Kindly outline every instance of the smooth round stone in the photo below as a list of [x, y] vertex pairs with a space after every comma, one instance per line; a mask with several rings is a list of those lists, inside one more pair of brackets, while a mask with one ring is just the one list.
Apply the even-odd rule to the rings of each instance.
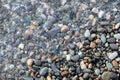
[[106, 66], [108, 69], [112, 69], [113, 67], [111, 63], [106, 62]]
[[61, 32], [65, 32], [69, 30], [69, 27], [67, 25], [63, 25], [61, 29]]
[[41, 69], [39, 73], [40, 73], [41, 76], [45, 76], [48, 72], [48, 69], [49, 68], [45, 67]]
[[81, 69], [86, 69], [87, 68], [84, 62], [82, 61], [81, 60], [80, 65]]
[[107, 72], [103, 72], [102, 76], [102, 80], [110, 80], [111, 76], [111, 72], [105, 71]]
[[95, 74], [98, 75], [100, 74], [100, 69], [95, 69]]
[[35, 60], [34, 62], [36, 66], [40, 66], [42, 64], [41, 60]]
[[62, 76], [66, 76], [70, 73], [68, 71], [64, 71], [62, 72], [61, 73]]
[[101, 40], [100, 39], [96, 39], [96, 44], [101, 44]]
[[69, 54], [67, 55], [66, 56], [66, 60], [69, 61], [71, 60], [71, 55]]
[[51, 80], [53, 79], [49, 76], [47, 76], [47, 80]]
[[116, 33], [118, 34], [114, 34], [114, 38], [119, 39], [120, 39], [120, 33]]
[[79, 55], [74, 55], [76, 56], [72, 56], [71, 60], [76, 61], [78, 61], [80, 57]]
[[109, 38], [107, 41], [110, 43], [115, 43], [116, 39], [115, 41], [115, 38]]
[[106, 42], [106, 38], [104, 34], [102, 34], [101, 36], [101, 40], [104, 44]]
[[114, 61], [113, 59], [112, 64], [114, 67], [118, 67], [119, 65], [117, 61], [115, 59]]
[[89, 18], [91, 20], [95, 19], [94, 18], [94, 15], [89, 15], [88, 19]]
[[89, 73], [84, 73], [83, 77], [84, 79], [88, 79], [89, 77]]
[[86, 30], [84, 34], [85, 37], [89, 37], [90, 35], [90, 31], [88, 30]]
[[109, 59], [113, 59], [117, 57], [118, 55], [118, 53], [116, 52], [112, 52], [114, 53], [108, 53], [108, 57]]
[[114, 44], [110, 44], [111, 49], [114, 50], [118, 50], [118, 45]]
[[22, 43], [20, 44], [19, 44], [18, 48], [23, 49], [24, 49], [24, 44]]

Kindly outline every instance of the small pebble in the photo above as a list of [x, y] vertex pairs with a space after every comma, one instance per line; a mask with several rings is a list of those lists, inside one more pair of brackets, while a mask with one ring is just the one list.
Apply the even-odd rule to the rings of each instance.
[[115, 59], [114, 61], [113, 59], [112, 64], [114, 67], [118, 67], [119, 65], [117, 61]]
[[40, 73], [41, 76], [45, 76], [48, 72], [48, 69], [49, 68], [45, 67], [41, 69], [39, 73]]
[[61, 29], [61, 32], [65, 32], [69, 30], [69, 27], [67, 25], [63, 25]]
[[90, 31], [88, 30], [86, 30], [84, 34], [85, 37], [89, 37], [90, 35]]
[[106, 38], [104, 34], [102, 34], [101, 36], [101, 40], [104, 44], [106, 42]]
[[95, 74], [98, 75], [100, 74], [100, 69], [95, 69]]
[[69, 61], [71, 60], [71, 55], [69, 54], [67, 55], [66, 56], [66, 60]]
[[18, 48], [23, 49], [24, 49], [24, 44], [22, 43], [20, 44], [19, 44]]
[[111, 63], [106, 62], [106, 66], [108, 69], [112, 69], [113, 67]]
[[96, 46], [97, 45], [93, 42], [90, 43], [90, 48], [94, 49]]
[[101, 40], [100, 39], [96, 39], [96, 44], [101, 44]]
[[62, 76], [66, 76], [70, 73], [68, 71], [64, 71], [62, 72], [61, 73]]
[[78, 61], [80, 57], [79, 55], [74, 55], [76, 56], [72, 56], [71, 59], [73, 61]]
[[111, 49], [114, 50], [118, 50], [118, 45], [114, 44], [110, 44]]
[[98, 8], [94, 7], [94, 9], [93, 7], [91, 11], [94, 13], [98, 13], [99, 12]]
[[31, 67], [33, 64], [33, 60], [32, 59], [28, 59], [27, 61], [27, 65]]
[[114, 38], [119, 39], [120, 39], [120, 33], [116, 33], [118, 34], [114, 34]]
[[111, 76], [111, 72], [105, 71], [104, 73], [103, 71], [101, 78], [102, 76], [102, 80], [110, 80]]
[[115, 43], [116, 39], [115, 41], [115, 38], [109, 38], [107, 41], [110, 43]]
[[86, 69], [87, 68], [83, 60], [82, 62], [81, 60], [80, 65], [81, 69]]
[[91, 20], [95, 19], [94, 18], [94, 15], [89, 15], [88, 19], [89, 18]]
[[113, 59], [117, 57], [118, 55], [118, 53], [116, 52], [112, 52], [114, 53], [108, 53], [108, 57], [109, 59]]
[[52, 80], [50, 76], [47, 76], [47, 80]]
[[102, 18], [104, 14], [104, 11], [100, 10], [98, 13], [98, 18]]

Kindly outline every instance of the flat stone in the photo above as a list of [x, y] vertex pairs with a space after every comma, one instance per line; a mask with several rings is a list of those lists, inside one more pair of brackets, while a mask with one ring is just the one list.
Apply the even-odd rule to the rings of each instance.
[[84, 34], [85, 37], [89, 37], [90, 35], [90, 31], [88, 30], [86, 30]]
[[110, 43], [115, 43], [116, 39], [115, 41], [115, 38], [110, 38], [106, 40]]
[[108, 57], [109, 59], [113, 59], [117, 57], [118, 55], [118, 53], [116, 52], [112, 52], [114, 53], [108, 53]]
[[62, 71], [61, 74], [62, 76], [66, 76], [70, 73], [67, 71]]
[[42, 64], [41, 60], [35, 60], [34, 63], [36, 66], [41, 66]]
[[98, 13], [99, 12], [98, 8], [94, 7], [93, 7], [91, 11], [94, 13]]
[[96, 39], [96, 44], [101, 44], [101, 40], [100, 39]]
[[40, 73], [41, 76], [43, 76], [47, 75], [48, 71], [48, 69], [49, 68], [45, 67], [41, 69], [39, 73]]
[[61, 32], [60, 31], [60, 27], [56, 27], [52, 28], [52, 29], [48, 31], [48, 35], [51, 37], [53, 37], [57, 35], [57, 33]]
[[111, 49], [114, 50], [118, 50], [118, 45], [114, 44], [110, 44]]

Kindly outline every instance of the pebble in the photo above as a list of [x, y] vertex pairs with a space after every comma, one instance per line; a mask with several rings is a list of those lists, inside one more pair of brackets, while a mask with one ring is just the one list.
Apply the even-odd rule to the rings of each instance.
[[103, 35], [102, 33], [101, 38], [102, 43], [105, 43], [106, 42], [106, 38], [104, 34]]
[[96, 44], [101, 44], [101, 40], [100, 39], [96, 39]]
[[100, 12], [99, 11], [98, 8], [94, 7], [93, 7], [91, 11], [91, 12], [96, 13]]
[[113, 67], [111, 63], [106, 62], [106, 66], [108, 69], [112, 69]]
[[119, 65], [117, 61], [115, 59], [114, 61], [113, 59], [112, 64], [114, 67], [118, 67]]
[[67, 55], [66, 56], [66, 60], [69, 61], [71, 60], [71, 55], [69, 54]]
[[27, 65], [31, 67], [33, 64], [33, 59], [28, 59], [27, 61]]
[[48, 71], [48, 69], [49, 68], [45, 67], [41, 69], [39, 73], [40, 73], [41, 76], [43, 76], [47, 75]]
[[102, 76], [102, 80], [110, 80], [111, 76], [111, 72], [107, 71], [105, 71], [104, 73], [103, 71], [101, 78]]
[[62, 72], [61, 73], [62, 76], [66, 76], [70, 73], [68, 71], [64, 71]]
[[83, 78], [84, 80], [85, 78], [85, 80], [89, 78], [89, 73], [84, 73]]
[[84, 34], [85, 37], [89, 37], [90, 35], [90, 31], [88, 30], [86, 30]]
[[114, 53], [108, 53], [108, 58], [111, 59], [115, 59], [118, 55], [118, 53], [116, 52], [112, 52]]
[[48, 31], [48, 36], [49, 34], [51, 38], [52, 36], [52, 38], [56, 36], [58, 32], [59, 34], [60, 30], [60, 27], [56, 27], [52, 28], [52, 29]]
[[61, 29], [61, 32], [65, 32], [69, 30], [69, 27], [67, 25], [63, 25]]
[[93, 42], [90, 43], [90, 48], [94, 49], [96, 46], [97, 45]]
[[24, 49], [24, 44], [22, 43], [18, 45], [18, 48], [23, 49]]
[[114, 34], [114, 38], [119, 39], [120, 39], [120, 33], [116, 33], [118, 34]]
[[98, 12], [98, 18], [102, 18], [105, 12], [101, 10]]
[[50, 76], [47, 76], [47, 80], [52, 80]]
[[10, 64], [9, 67], [9, 69], [14, 69], [15, 67], [15, 65], [14, 64]]
[[99, 21], [100, 25], [105, 26], [105, 25], [109, 25], [109, 21], [100, 21], [100, 23]]
[[120, 23], [118, 23], [115, 25], [115, 29], [119, 29], [120, 27]]
[[81, 69], [86, 69], [87, 68], [83, 60], [82, 62], [81, 60], [80, 65]]
[[36, 66], [41, 66], [42, 64], [41, 60], [35, 60], [34, 62]]
[[52, 63], [51, 66], [52, 69], [55, 73], [60, 72], [60, 71], [56, 65], [54, 64], [56, 63]]
[[94, 18], [94, 15], [89, 15], [88, 19], [89, 18], [91, 20], [95, 19]]
[[98, 75], [100, 74], [100, 69], [95, 69], [95, 74]]
[[106, 40], [110, 43], [115, 43], [116, 39], [115, 41], [115, 38], [110, 38]]
[[111, 43], [113, 44], [110, 44], [111, 49], [114, 50], [118, 50], [118, 45]]
[[76, 62], [77, 61], [79, 60], [80, 56], [79, 55], [75, 55], [71, 57], [71, 60]]
[[23, 57], [21, 60], [22, 63], [26, 63], [26, 62], [28, 58], [29, 57]]
[[92, 22], [92, 26], [95, 26], [96, 25], [97, 19], [95, 17]]

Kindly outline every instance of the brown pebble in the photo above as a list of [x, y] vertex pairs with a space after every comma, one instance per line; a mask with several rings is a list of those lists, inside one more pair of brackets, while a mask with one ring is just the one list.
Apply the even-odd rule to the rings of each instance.
[[27, 64], [30, 68], [32, 66], [33, 62], [33, 60], [32, 59], [28, 59], [27, 62]]
[[59, 59], [57, 55], [56, 54], [53, 58], [53, 61], [58, 61]]
[[79, 31], [75, 31], [75, 35], [77, 38], [80, 34]]
[[101, 44], [101, 40], [100, 39], [96, 39], [96, 44]]
[[61, 32], [65, 32], [69, 30], [69, 27], [65, 25], [63, 25], [61, 29]]
[[47, 80], [52, 80], [50, 76], [47, 76]]
[[68, 71], [64, 71], [62, 72], [61, 73], [62, 76], [66, 76], [70, 73]]
[[38, 26], [38, 22], [36, 21], [34, 21], [33, 20], [32, 25], [37, 26]]
[[90, 68], [92, 68], [92, 64], [90, 63], [88, 66], [88, 68], [92, 69]]
[[120, 65], [116, 62], [118, 61], [113, 60], [112, 63], [112, 64], [114, 67], [118, 67]]
[[31, 51], [29, 54], [30, 58], [34, 53], [34, 51]]
[[92, 49], [96, 47], [96, 44], [93, 42], [90, 43], [90, 48], [92, 48]]
[[34, 43], [30, 42], [28, 44], [29, 47], [34, 47]]

